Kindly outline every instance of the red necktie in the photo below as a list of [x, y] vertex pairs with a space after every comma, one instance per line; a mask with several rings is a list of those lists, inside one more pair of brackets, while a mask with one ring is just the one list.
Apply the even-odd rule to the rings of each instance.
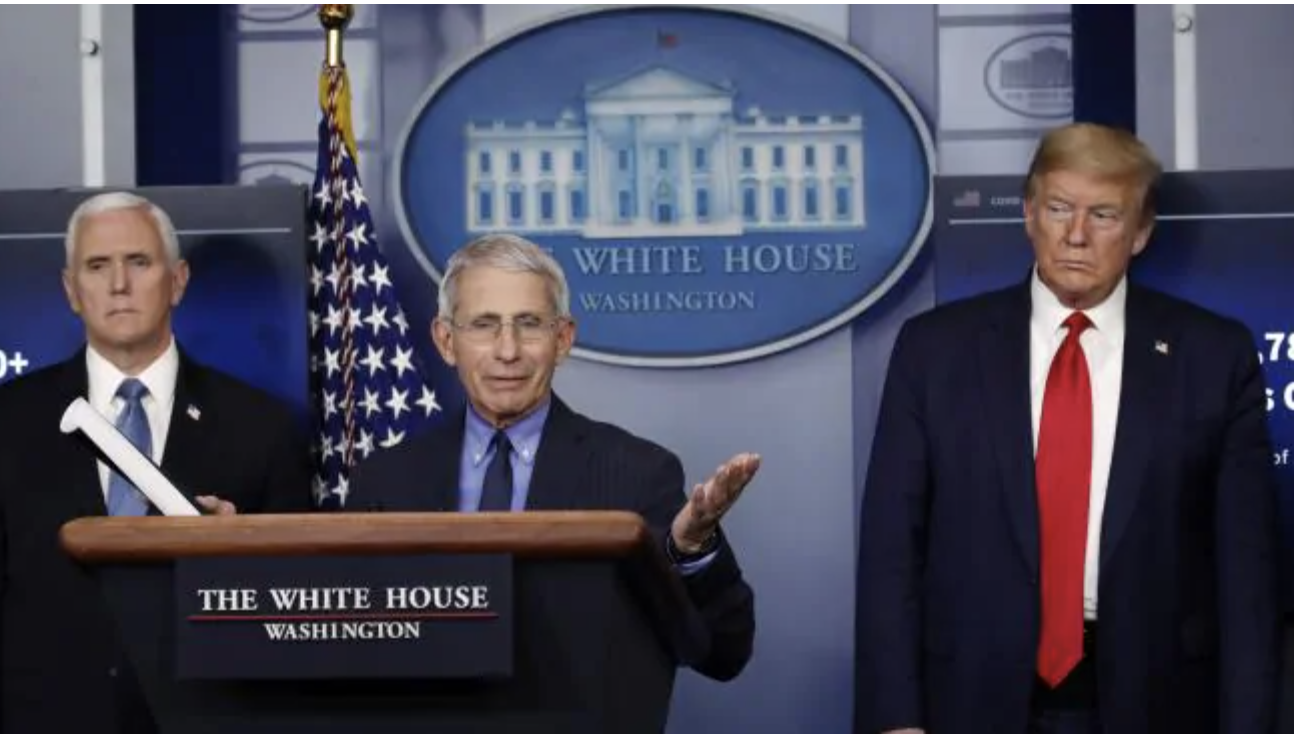
[[1041, 592], [1042, 620], [1037, 660], [1038, 674], [1050, 685], [1056, 687], [1083, 657], [1083, 587], [1089, 507], [1092, 440], [1092, 402], [1088, 366], [1078, 337], [1092, 324], [1084, 313], [1075, 312], [1063, 323], [1070, 331], [1058, 350], [1050, 368], [1043, 402], [1036, 461], [1036, 473], [1041, 535]]

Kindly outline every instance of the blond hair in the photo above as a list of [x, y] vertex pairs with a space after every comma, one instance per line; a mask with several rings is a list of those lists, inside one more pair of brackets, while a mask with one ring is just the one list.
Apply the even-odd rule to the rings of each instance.
[[1041, 179], [1049, 173], [1060, 171], [1076, 172], [1123, 184], [1134, 188], [1141, 198], [1141, 211], [1144, 222], [1149, 222], [1155, 217], [1155, 189], [1162, 172], [1162, 166], [1150, 149], [1133, 134], [1123, 129], [1090, 123], [1074, 123], [1051, 130], [1043, 136], [1033, 159], [1023, 187], [1025, 200], [1033, 200]]

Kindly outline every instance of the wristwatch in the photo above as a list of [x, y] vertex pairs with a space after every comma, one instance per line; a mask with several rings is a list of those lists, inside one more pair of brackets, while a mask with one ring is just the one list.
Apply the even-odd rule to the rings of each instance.
[[667, 537], [667, 554], [670, 561], [675, 565], [689, 564], [697, 562], [716, 552], [721, 544], [716, 527], [697, 552], [693, 553], [682, 552], [676, 545], [671, 531]]

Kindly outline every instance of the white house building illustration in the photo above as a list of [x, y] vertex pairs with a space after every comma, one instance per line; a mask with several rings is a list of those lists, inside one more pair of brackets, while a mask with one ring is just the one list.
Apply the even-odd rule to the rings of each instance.
[[651, 66], [608, 84], [589, 85], [583, 94], [583, 118], [566, 108], [556, 120], [509, 123], [502, 121], [472, 122], [466, 126], [466, 221], [469, 233], [507, 230], [537, 233], [576, 233], [586, 238], [720, 236], [767, 230], [862, 229], [866, 224], [861, 116], [820, 114], [773, 116], [754, 108], [737, 115], [734, 88], [704, 82], [663, 66]]

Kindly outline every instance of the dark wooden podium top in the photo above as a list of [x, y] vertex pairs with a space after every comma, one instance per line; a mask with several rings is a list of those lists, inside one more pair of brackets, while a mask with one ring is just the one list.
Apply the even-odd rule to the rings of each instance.
[[65, 552], [83, 563], [140, 562], [190, 557], [225, 556], [328, 555], [425, 553], [507, 553], [527, 557], [578, 557], [619, 558], [653, 553], [654, 547], [642, 516], [628, 512], [438, 513], [329, 513], [178, 517], [88, 517], [71, 521], [62, 527], [60, 537]]

